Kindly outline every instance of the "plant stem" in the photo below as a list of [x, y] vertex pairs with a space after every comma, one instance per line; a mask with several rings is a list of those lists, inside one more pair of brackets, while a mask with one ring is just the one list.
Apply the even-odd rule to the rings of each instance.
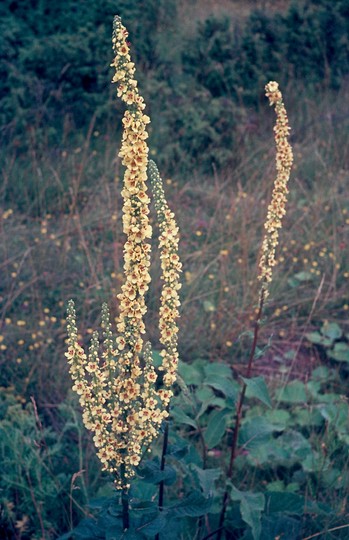
[[[231, 447], [231, 452], [227, 476], [228, 481], [232, 478], [233, 466], [237, 453], [238, 437], [241, 420], [243, 406], [247, 387], [246, 383], [244, 381], [241, 391], [237, 407], [236, 418], [234, 428], [233, 439]], [[265, 289], [262, 287], [260, 296], [258, 312], [257, 313], [254, 326], [254, 335], [249, 358], [246, 375], [246, 378], [250, 378], [254, 360], [262, 314], [263, 310]], [[224, 527], [223, 527], [228, 500], [228, 490], [226, 489], [224, 493], [222, 507], [219, 522], [217, 536], [217, 540], [221, 540]]]
[[[165, 422], [164, 436], [163, 441], [160, 469], [162, 471], [164, 471], [166, 462], [166, 456], [168, 444], [169, 430], [169, 422], [167, 419]], [[160, 513], [163, 509], [164, 497], [164, 480], [162, 480], [159, 485], [159, 491], [158, 506]], [[156, 533], [155, 540], [160, 540], [160, 533]], [[166, 409], [169, 413], [169, 404]]]
[[[130, 524], [129, 513], [129, 502], [128, 487], [123, 487], [122, 490], [121, 500], [122, 502], [122, 512], [123, 528], [125, 532], [129, 528]], [[120, 469], [120, 473], [123, 483], [124, 486], [125, 484], [125, 465], [121, 463]]]

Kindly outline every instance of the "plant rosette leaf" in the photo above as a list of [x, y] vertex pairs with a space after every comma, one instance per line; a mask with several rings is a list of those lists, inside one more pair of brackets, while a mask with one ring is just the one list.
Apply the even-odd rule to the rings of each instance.
[[325, 347], [331, 347], [333, 343], [333, 340], [321, 334], [320, 332], [315, 331], [313, 332], [309, 332], [305, 334], [306, 338], [312, 343], [316, 345], [321, 345]]
[[183, 424], [188, 425], [196, 429], [198, 428], [198, 424], [197, 424], [196, 420], [187, 415], [179, 406], [174, 406], [171, 410], [171, 415], [174, 421], [180, 424]]
[[229, 482], [230, 492], [230, 496], [231, 500], [240, 502], [240, 508], [241, 516], [244, 522], [251, 527], [251, 530], [254, 540], [259, 540], [261, 533], [261, 518], [265, 503], [265, 498], [262, 493], [244, 492], [240, 491]]
[[339, 325], [337, 323], [333, 323], [325, 322], [321, 328], [321, 333], [326, 337], [327, 337], [333, 341], [337, 340], [341, 338], [343, 334], [343, 332]]
[[225, 433], [227, 424], [228, 417], [231, 412], [230, 410], [226, 408], [222, 410], [217, 410], [212, 413], [209, 417], [207, 427], [204, 433], [204, 439], [208, 449], [212, 449], [220, 443]]
[[272, 433], [278, 430], [276, 426], [272, 423], [262, 416], [257, 417], [249, 418], [244, 421], [240, 429], [239, 436], [239, 447], [242, 447], [246, 450], [250, 451], [255, 448], [258, 453], [258, 447], [270, 441], [272, 436]]
[[222, 470], [217, 468], [213, 469], [203, 469], [193, 464], [192, 468], [204, 495], [208, 497], [212, 496], [215, 490], [215, 483], [222, 474]]
[[308, 397], [305, 384], [303, 382], [295, 380], [291, 382], [284, 387], [280, 389], [277, 393], [276, 399], [281, 402], [290, 403], [306, 403]]
[[349, 344], [348, 344], [344, 342], [337, 342], [339, 343], [335, 343], [334, 348], [333, 350], [327, 351], [328, 356], [333, 359], [340, 362], [349, 363]]
[[158, 459], [156, 459], [147, 461], [144, 466], [138, 470], [138, 474], [142, 479], [145, 482], [153, 484], [158, 484], [163, 481], [165, 485], [172, 485], [176, 480], [176, 471], [173, 467], [169, 465], [165, 465], [164, 470], [160, 470], [160, 465]]
[[212, 374], [206, 379], [203, 384], [211, 387], [215, 390], [221, 392], [225, 397], [232, 399], [235, 403], [238, 396], [239, 390], [239, 386], [236, 382], [231, 379], [221, 376]]
[[270, 408], [272, 408], [272, 405], [267, 387], [264, 378], [259, 376], [252, 378], [247, 378], [241, 377], [246, 386], [246, 396], [250, 398], [255, 398], [259, 400], [263, 403]]
[[168, 513], [165, 509], [161, 512], [158, 512], [154, 518], [148, 521], [137, 528], [137, 532], [141, 532], [146, 538], [154, 538], [154, 536], [163, 531], [168, 523]]
[[197, 491], [193, 491], [190, 495], [178, 503], [168, 508], [172, 515], [178, 517], [199, 517], [208, 513], [212, 507], [213, 501], [213, 497], [206, 498], [202, 493]]
[[190, 364], [179, 361], [178, 366], [178, 372], [188, 386], [193, 385], [198, 386], [203, 382], [204, 378], [204, 370], [202, 365], [203, 361], [199, 359]]

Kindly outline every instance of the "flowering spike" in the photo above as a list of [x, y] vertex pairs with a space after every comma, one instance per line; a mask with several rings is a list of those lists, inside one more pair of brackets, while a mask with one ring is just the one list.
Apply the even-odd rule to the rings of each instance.
[[177, 327], [174, 321], [178, 315], [178, 273], [181, 267], [177, 256], [178, 230], [164, 197], [160, 178], [155, 181], [155, 198], [162, 236], [160, 243], [164, 283], [160, 316], [161, 342], [164, 346], [163, 353], [164, 389], [156, 390], [157, 375], [153, 363], [152, 351], [150, 343], [143, 344], [145, 329], [143, 318], [146, 312], [145, 295], [149, 288], [150, 242], [152, 231], [148, 218], [150, 200], [147, 194], [147, 176], [148, 154], [146, 125], [151, 121], [143, 112], [145, 104], [138, 91], [134, 65], [130, 57], [128, 44], [126, 40], [128, 34], [119, 17], [115, 17], [113, 27], [113, 44], [115, 58], [112, 64], [116, 71], [113, 80], [118, 86], [117, 94], [127, 106], [123, 121], [122, 147], [119, 154], [126, 169], [122, 194], [124, 200], [123, 209], [123, 230], [127, 237], [124, 247], [124, 263], [125, 281], [118, 297], [120, 310], [117, 324], [118, 336], [114, 338], [107, 304], [102, 305], [103, 353], [97, 331], [92, 336], [88, 357], [78, 343], [74, 303], [70, 301], [68, 305], [68, 322], [69, 348], [66, 354], [74, 383], [73, 390], [77, 392], [83, 411], [83, 420], [86, 428], [92, 431], [97, 454], [104, 468], [114, 474], [116, 487], [125, 491], [142, 457], [143, 451], [158, 434], [162, 422], [168, 415], [166, 408], [172, 394], [170, 386], [174, 380], [178, 358], [177, 349]]
[[[178, 309], [180, 305], [179, 296], [178, 292], [181, 287], [179, 277], [182, 267], [178, 254], [179, 231], [176, 223], [174, 214], [169, 208], [165, 196], [162, 181], [157, 167], [154, 161], [150, 160], [148, 170], [153, 193], [160, 231], [159, 244], [163, 284], [162, 288], [159, 324], [160, 334], [160, 342], [164, 347], [161, 353], [163, 359], [161, 368], [159, 369], [165, 371], [163, 379], [165, 387], [170, 388], [175, 380], [178, 361], [178, 352], [177, 348], [178, 336], [178, 327], [176, 321], [179, 317], [179, 313]], [[168, 392], [166, 395], [166, 400], [168, 400]]]
[[266, 230], [262, 245], [262, 250], [259, 265], [259, 275], [258, 277], [262, 284], [261, 289], [261, 293], [265, 299], [268, 294], [268, 289], [269, 285], [272, 280], [272, 270], [276, 263], [275, 256], [275, 252], [278, 242], [279, 230], [282, 226], [282, 219], [286, 212], [285, 207], [288, 192], [287, 185], [290, 175], [293, 159], [292, 149], [288, 139], [290, 128], [288, 122], [287, 114], [279, 87], [277, 82], [272, 81], [266, 85], [265, 90], [271, 106], [274, 105], [277, 119], [274, 129], [276, 146], [276, 165], [277, 175], [274, 184], [271, 203], [269, 204], [267, 216], [264, 226]]

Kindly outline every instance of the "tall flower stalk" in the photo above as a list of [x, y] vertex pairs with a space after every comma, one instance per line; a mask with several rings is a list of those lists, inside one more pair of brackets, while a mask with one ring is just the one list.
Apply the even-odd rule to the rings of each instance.
[[[159, 246], [162, 274], [161, 275], [162, 283], [161, 302], [159, 316], [160, 341], [163, 347], [160, 353], [163, 359], [160, 370], [164, 372], [163, 381], [165, 388], [159, 392], [167, 411], [169, 411], [169, 401], [172, 396], [172, 385], [175, 380], [178, 363], [178, 328], [176, 322], [179, 316], [180, 301], [178, 292], [181, 287], [180, 278], [182, 267], [178, 254], [179, 233], [174, 214], [169, 208], [166, 200], [161, 177], [154, 161], [149, 160], [149, 173], [160, 231]], [[160, 467], [163, 471], [165, 467], [169, 432], [169, 425], [166, 421]], [[164, 501], [164, 480], [159, 483], [159, 498], [158, 502], [160, 511], [162, 510]], [[160, 540], [157, 534], [155, 540]]]
[[[103, 341], [95, 331], [88, 352], [78, 343], [75, 308], [73, 300], [68, 303], [67, 323], [69, 347], [66, 354], [74, 383], [73, 389], [79, 396], [85, 427], [94, 433], [93, 438], [103, 469], [113, 473], [116, 488], [122, 490], [123, 521], [125, 530], [129, 527], [128, 504], [127, 493], [132, 479], [146, 449], [158, 434], [161, 424], [168, 416], [168, 408], [178, 361], [177, 342], [178, 295], [181, 266], [178, 256], [178, 232], [173, 213], [168, 209], [158, 172], [153, 183], [155, 204], [161, 233], [159, 243], [163, 282], [159, 320], [163, 362], [160, 368], [163, 372], [160, 384], [154, 367], [151, 345], [144, 342], [145, 325], [144, 318], [147, 308], [145, 298], [151, 278], [149, 273], [152, 229], [149, 223], [149, 198], [147, 194], [148, 138], [146, 127], [150, 120], [144, 113], [145, 104], [143, 97], [139, 94], [134, 65], [131, 60], [127, 38], [128, 34], [119, 17], [114, 17], [112, 42], [115, 56], [112, 66], [116, 67], [113, 81], [118, 85], [117, 94], [127, 106], [123, 119], [122, 147], [119, 154], [125, 169], [123, 190], [123, 230], [127, 238], [124, 247], [124, 267], [125, 281], [118, 296], [119, 314], [117, 321], [117, 337], [113, 333], [107, 304], [102, 307]], [[149, 166], [151, 172], [157, 168], [152, 162]]]
[[[287, 114], [279, 87], [277, 82], [271, 81], [266, 85], [265, 90], [271, 106], [275, 106], [276, 118], [276, 123], [274, 128], [276, 148], [276, 177], [264, 227], [265, 231], [259, 263], [259, 271], [258, 278], [261, 282], [258, 310], [255, 321], [253, 339], [246, 372], [246, 379], [251, 377], [257, 344], [260, 325], [265, 301], [269, 294], [269, 286], [272, 281], [273, 268], [276, 263], [275, 254], [279, 236], [279, 231], [282, 226], [282, 219], [286, 212], [285, 206], [287, 201], [288, 190], [287, 186], [293, 161], [293, 155], [291, 146], [288, 140], [290, 129], [288, 122]], [[247, 386], [245, 382], [243, 382], [237, 406], [236, 416], [227, 475], [227, 479], [231, 480], [238, 447], [238, 438]], [[227, 489], [225, 490], [216, 538], [220, 540], [223, 532], [225, 515], [229, 497]]]

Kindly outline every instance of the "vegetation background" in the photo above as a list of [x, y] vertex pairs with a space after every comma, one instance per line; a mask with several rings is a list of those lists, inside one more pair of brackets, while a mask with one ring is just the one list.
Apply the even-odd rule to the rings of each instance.
[[[151, 122], [150, 150], [166, 179], [167, 197], [179, 220], [184, 271], [180, 349], [183, 364], [208, 361], [232, 366], [235, 375], [243, 373], [258, 294], [257, 263], [265, 216], [274, 177], [273, 118], [263, 93], [269, 79], [280, 82], [291, 125], [295, 164], [290, 184], [290, 198], [273, 286], [261, 333], [260, 354], [254, 373], [266, 376], [271, 390], [297, 383], [304, 389], [321, 367], [321, 395], [333, 394], [347, 406], [349, 307], [349, 163], [348, 147], [349, 0], [248, 1], [228, 0], [111, 0], [51, 2], [44, 0], [2, 0], [0, 8], [0, 150], [1, 174], [0, 197], [0, 366], [0, 519], [1, 538], [55, 538], [73, 526], [86, 512], [86, 499], [105, 488], [89, 437], [82, 428], [77, 407], [69, 391], [71, 385], [64, 356], [66, 301], [73, 297], [78, 309], [82, 341], [96, 328], [102, 302], [107, 301], [116, 316], [115, 297], [122, 282], [121, 182], [122, 176], [118, 155], [122, 109], [111, 86], [111, 27], [114, 14], [120, 14], [129, 31], [139, 79]], [[319, 447], [320, 454], [329, 458], [328, 477], [313, 488], [317, 501], [331, 502], [330, 518], [317, 519], [319, 530], [348, 523], [348, 426], [335, 415], [332, 434], [328, 410], [317, 425], [294, 419], [293, 427]], [[255, 474], [255, 486], [281, 481], [296, 482], [289, 469], [302, 467], [299, 455], [292, 465], [277, 464]], [[156, 319], [159, 294], [158, 266], [154, 264], [148, 326], [151, 341], [157, 342]], [[283, 402], [285, 407], [300, 407], [310, 400], [308, 391]], [[347, 538], [341, 528], [320, 538]], [[308, 480], [298, 490], [310, 490]], [[329, 436], [335, 447], [326, 448]]]

